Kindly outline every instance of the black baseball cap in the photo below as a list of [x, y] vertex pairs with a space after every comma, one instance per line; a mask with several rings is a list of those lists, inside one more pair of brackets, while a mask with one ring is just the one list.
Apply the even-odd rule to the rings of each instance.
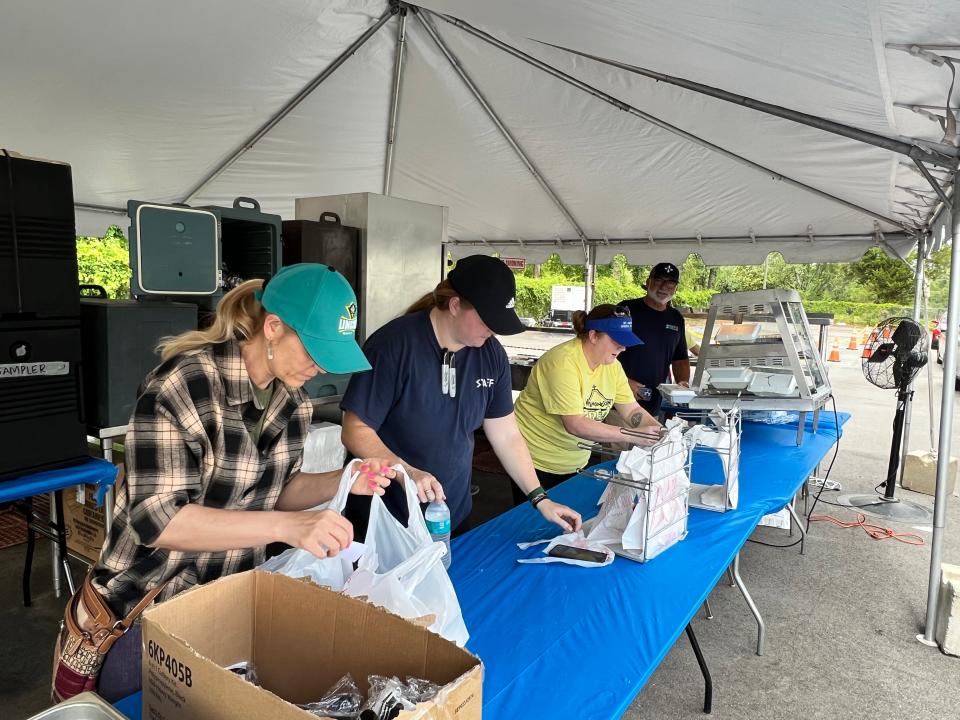
[[669, 263], [657, 263], [652, 269], [649, 276], [652, 279], [665, 279], [679, 284], [680, 272], [676, 265]]
[[501, 335], [509, 335], [521, 333], [526, 329], [520, 321], [514, 309], [515, 304], [516, 284], [512, 270], [498, 258], [484, 255], [476, 255], [461, 258], [449, 273], [447, 279], [456, 292], [476, 309], [482, 321], [495, 333]]

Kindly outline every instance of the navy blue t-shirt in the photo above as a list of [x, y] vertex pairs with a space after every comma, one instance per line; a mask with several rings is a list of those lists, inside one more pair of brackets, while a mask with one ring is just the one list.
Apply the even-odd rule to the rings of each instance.
[[669, 306], [662, 311], [652, 308], [641, 298], [620, 303], [630, 310], [634, 334], [640, 338], [644, 344], [626, 349], [619, 357], [628, 378], [637, 381], [653, 390], [651, 401], [640, 403], [645, 409], [654, 414], [660, 409], [660, 394], [656, 389], [659, 384], [665, 382], [672, 362], [688, 359], [684, 318], [675, 308]]
[[[355, 374], [351, 379], [341, 404], [342, 409], [353, 413], [374, 430], [389, 449], [408, 463], [435, 476], [444, 488], [451, 515], [451, 527], [455, 528], [466, 519], [473, 507], [470, 492], [475, 431], [482, 426], [484, 419], [504, 417], [513, 412], [509, 363], [504, 349], [496, 338], [489, 338], [481, 348], [464, 347], [455, 353], [457, 388], [455, 397], [443, 394], [441, 388], [443, 353], [434, 333], [427, 310], [399, 317], [376, 331], [362, 347], [372, 367], [372, 371]], [[406, 519], [406, 512], [397, 513], [396, 503], [403, 497], [398, 484], [392, 482], [385, 500], [396, 516]]]

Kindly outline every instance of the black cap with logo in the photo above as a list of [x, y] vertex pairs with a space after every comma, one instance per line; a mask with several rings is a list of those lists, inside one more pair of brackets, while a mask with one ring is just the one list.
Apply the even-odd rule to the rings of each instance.
[[652, 279], [664, 279], [675, 283], [679, 283], [680, 273], [676, 265], [669, 263], [659, 263], [652, 268], [649, 277]]
[[504, 262], [491, 256], [475, 255], [460, 259], [449, 273], [447, 278], [454, 290], [474, 307], [482, 320], [494, 333], [501, 335], [509, 335], [521, 333], [526, 329], [520, 321], [514, 309], [516, 288], [515, 278], [512, 271]]

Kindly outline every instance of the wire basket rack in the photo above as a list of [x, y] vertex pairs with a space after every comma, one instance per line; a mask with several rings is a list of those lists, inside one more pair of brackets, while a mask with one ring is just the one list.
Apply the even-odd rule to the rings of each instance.
[[[586, 529], [592, 539], [596, 539], [611, 549], [616, 554], [637, 562], [647, 562], [686, 537], [689, 508], [688, 501], [691, 454], [690, 449], [680, 436], [679, 443], [668, 434], [649, 449], [640, 462], [622, 470], [596, 469], [581, 469], [579, 473], [609, 483], [601, 499], [601, 511]], [[599, 451], [603, 454], [611, 454], [611, 450], [603, 445], [582, 443], [581, 447]]]

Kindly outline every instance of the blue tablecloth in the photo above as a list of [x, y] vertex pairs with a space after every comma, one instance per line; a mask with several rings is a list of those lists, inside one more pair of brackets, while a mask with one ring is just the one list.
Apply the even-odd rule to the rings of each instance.
[[83, 463], [60, 469], [29, 474], [0, 482], [0, 502], [9, 502], [82, 484], [98, 485], [101, 493], [98, 497], [102, 498], [102, 493], [116, 481], [117, 469], [113, 464], [103, 459], [92, 458]]
[[[740, 467], [741, 489], [738, 509], [724, 513], [691, 509], [686, 539], [650, 562], [643, 565], [619, 558], [606, 568], [583, 568], [556, 564], [518, 565], [516, 543], [557, 534], [531, 506], [519, 507], [483, 525], [453, 542], [451, 573], [471, 636], [467, 648], [484, 660], [484, 719], [493, 720], [512, 718], [615, 718], [621, 715], [668, 652], [765, 513], [779, 509], [789, 502], [836, 440], [834, 415], [821, 419], [818, 434], [805, 433], [802, 446], [796, 446], [796, 424], [776, 426], [744, 423]], [[593, 516], [603, 483], [578, 475], [550, 492], [552, 497], [581, 511], [585, 519]], [[537, 556], [541, 550], [532, 547], [524, 556]], [[693, 468], [698, 483], [706, 479]], [[840, 415], [841, 425], [850, 416]]]
[[[724, 513], [691, 509], [687, 538], [646, 565], [619, 558], [605, 568], [582, 568], [559, 564], [521, 565], [515, 562], [520, 555], [534, 557], [541, 552], [535, 547], [521, 553], [515, 543], [555, 536], [558, 531], [529, 506], [517, 507], [453, 541], [451, 574], [471, 636], [467, 648], [484, 660], [483, 717], [488, 720], [620, 717], [680, 635], [765, 513], [778, 510], [789, 502], [836, 441], [837, 429], [833, 415], [822, 415], [816, 436], [810, 432], [810, 417], [802, 446], [796, 446], [797, 426], [744, 423], [740, 467], [741, 489], [738, 509]], [[552, 497], [579, 510], [586, 519], [595, 515], [603, 483], [579, 475], [550, 491]], [[141, 696], [137, 694], [117, 705], [132, 719], [139, 720]], [[691, 693], [700, 693], [699, 676], [690, 676]], [[704, 482], [711, 469], [699, 475], [694, 467], [696, 481]], [[838, 415], [841, 427], [850, 415]]]

